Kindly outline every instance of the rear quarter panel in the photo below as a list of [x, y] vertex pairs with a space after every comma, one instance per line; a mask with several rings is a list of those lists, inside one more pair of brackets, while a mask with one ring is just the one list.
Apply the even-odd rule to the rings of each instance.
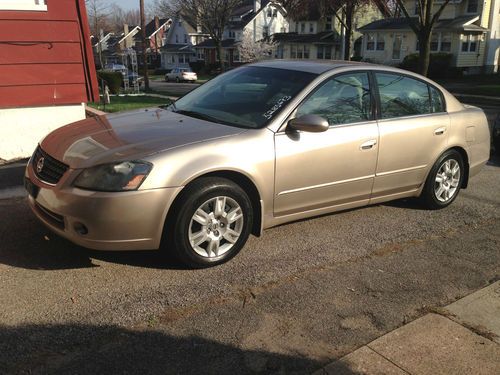
[[487, 119], [483, 111], [479, 108], [472, 106], [464, 105], [462, 110], [449, 113], [451, 122], [449, 138], [449, 146], [454, 147], [458, 146], [464, 148], [467, 153], [470, 170], [469, 177], [471, 177], [479, 172], [489, 159], [490, 151], [490, 133]]

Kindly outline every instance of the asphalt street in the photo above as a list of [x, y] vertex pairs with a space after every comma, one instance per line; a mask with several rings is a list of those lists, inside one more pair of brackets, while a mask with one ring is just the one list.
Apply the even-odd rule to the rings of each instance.
[[175, 96], [181, 96], [187, 93], [200, 85], [196, 83], [179, 82], [179, 83], [174, 82], [156, 81], [150, 81], [150, 88], [153, 90], [164, 93], [168, 93], [168, 95]]
[[108, 253], [85, 250], [53, 235], [35, 220], [23, 198], [0, 200], [0, 373], [264, 373], [307, 373], [315, 370], [389, 331], [500, 279], [500, 162], [489, 163], [450, 207], [437, 211], [422, 210], [414, 200], [400, 201], [343, 212], [285, 225], [266, 231], [261, 239], [252, 238], [240, 254], [227, 264], [207, 270], [187, 270], [156, 252]]

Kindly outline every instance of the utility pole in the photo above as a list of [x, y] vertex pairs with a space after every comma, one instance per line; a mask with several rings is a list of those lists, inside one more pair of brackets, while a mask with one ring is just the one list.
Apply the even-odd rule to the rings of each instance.
[[141, 21], [142, 47], [142, 58], [144, 72], [143, 70], [144, 77], [145, 89], [146, 93], [150, 89], [149, 85], [149, 81], [147, 61], [147, 49], [146, 28], [145, 19], [144, 0], [140, 0], [140, 15]]

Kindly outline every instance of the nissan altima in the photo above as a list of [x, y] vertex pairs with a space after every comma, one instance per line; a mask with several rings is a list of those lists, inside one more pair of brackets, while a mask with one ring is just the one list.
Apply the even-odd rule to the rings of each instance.
[[84, 247], [103, 250], [160, 249], [174, 255], [190, 267], [206, 267], [226, 262], [240, 251], [251, 234], [259, 236], [264, 229], [295, 220], [406, 197], [418, 197], [428, 209], [444, 208], [453, 202], [459, 193], [481, 169], [489, 158], [490, 137], [486, 117], [481, 109], [463, 104], [435, 82], [416, 74], [390, 67], [348, 62], [272, 61], [247, 65], [218, 76], [168, 106], [89, 118], [58, 129], [45, 137], [35, 151], [26, 169], [25, 182], [31, 207], [36, 216], [54, 232]]

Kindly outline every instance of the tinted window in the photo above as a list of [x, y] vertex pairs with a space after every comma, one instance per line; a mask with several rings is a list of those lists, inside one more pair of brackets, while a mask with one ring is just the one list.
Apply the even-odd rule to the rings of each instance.
[[314, 114], [327, 119], [330, 125], [341, 124], [346, 124], [365, 121], [371, 119], [371, 99], [368, 76], [368, 73], [353, 73], [333, 77], [329, 79], [301, 104], [297, 111], [296, 117], [308, 114]]
[[432, 112], [435, 113], [445, 112], [445, 108], [443, 98], [440, 92], [435, 88], [429, 85], [431, 96]]
[[380, 95], [381, 107], [381, 118], [391, 118], [431, 113], [431, 106], [428, 85], [423, 82], [402, 75], [383, 73], [375, 73]]

